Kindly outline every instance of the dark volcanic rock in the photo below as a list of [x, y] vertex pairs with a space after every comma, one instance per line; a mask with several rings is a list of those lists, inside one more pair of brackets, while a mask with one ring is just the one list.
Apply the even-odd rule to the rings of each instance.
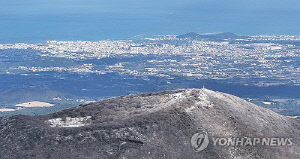
[[[284, 158], [295, 159], [300, 158], [299, 137], [299, 120], [289, 118], [247, 102], [237, 97], [227, 94], [204, 89], [191, 89], [187, 90], [168, 91], [112, 98], [65, 110], [57, 113], [44, 116], [26, 116], [22, 115], [0, 118], [0, 159], [50, 158], [54, 159], [61, 158], [68, 159], [95, 158], [125, 158], [129, 159], [146, 158], [175, 158], [182, 159], [186, 158], [197, 159], [251, 158], [280, 159]], [[218, 137], [249, 138], [292, 138], [293, 145], [280, 146], [252, 145], [222, 146], [213, 144], [213, 139]], [[204, 131], [208, 134], [209, 144], [207, 148], [199, 152], [195, 152], [191, 144], [191, 138], [196, 132]]]

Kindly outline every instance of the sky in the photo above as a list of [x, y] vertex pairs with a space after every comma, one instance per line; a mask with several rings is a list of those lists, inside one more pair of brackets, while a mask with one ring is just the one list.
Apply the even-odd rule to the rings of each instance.
[[0, 0], [0, 43], [21, 42], [36, 42], [48, 40], [86, 40], [121, 39], [128, 39], [140, 36], [147, 36], [159, 34], [182, 34], [193, 31], [199, 33], [224, 32], [232, 32], [238, 34], [248, 35], [259, 34], [295, 34], [299, 35], [300, 15], [300, 1], [294, 0], [283, 1], [281, 0], [249, 0], [245, 1], [239, 0], [163, 0], [156, 1], [144, 0], [38, 0]]

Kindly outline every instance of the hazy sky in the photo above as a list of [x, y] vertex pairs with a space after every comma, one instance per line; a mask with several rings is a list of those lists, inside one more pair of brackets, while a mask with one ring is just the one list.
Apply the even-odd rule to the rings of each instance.
[[[142, 0], [42, 0], [0, 0], [0, 42], [6, 39], [22, 39], [29, 40], [32, 38], [43, 40], [48, 38], [53, 39], [57, 38], [84, 39], [89, 39], [93, 40], [107, 38], [129, 38], [135, 35], [144, 34], [178, 34], [193, 31], [200, 33], [211, 32], [222, 32], [229, 31], [241, 34], [299, 34], [300, 4], [300, 0], [290, 0], [286, 1], [278, 0], [188, 0], [160, 0], [158, 1]], [[116, 32], [122, 32], [117, 35]], [[91, 37], [94, 35], [98, 37]]]
[[78, 0], [0, 0], [1, 8], [1, 14], [17, 14], [22, 13], [29, 14], [44, 13], [51, 14], [55, 11], [61, 13], [87, 13], [114, 12], [118, 12], [127, 11], [131, 9], [135, 9], [143, 12], [149, 10], [157, 10], [182, 11], [186, 11], [186, 9], [198, 10], [199, 11], [203, 9], [208, 10], [216, 11], [217, 12], [221, 10], [224, 11], [228, 10], [240, 12], [241, 11], [254, 11], [269, 10], [281, 12], [282, 11], [299, 11], [300, 7], [300, 1], [296, 0], [289, 0], [285, 1], [279, 0], [249, 0], [245, 1], [239, 0], [176, 0], [178, 1], [170, 0], [160, 0], [158, 1], [142, 0]]

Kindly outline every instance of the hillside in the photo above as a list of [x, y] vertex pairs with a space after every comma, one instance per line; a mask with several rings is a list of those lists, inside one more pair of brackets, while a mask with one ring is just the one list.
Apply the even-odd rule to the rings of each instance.
[[192, 32], [181, 35], [179, 35], [176, 37], [180, 39], [184, 39], [201, 40], [218, 41], [228, 40], [245, 39], [250, 38], [247, 36], [242, 36], [234, 34], [230, 32], [219, 33], [213, 34], [199, 34]]
[[[20, 115], [0, 118], [0, 159], [12, 158], [16, 159], [37, 158], [79, 158], [125, 158], [129, 159], [144, 158], [187, 158], [222, 159], [226, 158], [233, 159], [243, 158], [276, 159], [288, 158], [293, 159], [300, 158], [300, 147], [299, 143], [300, 133], [299, 119], [291, 119], [264, 108], [255, 105], [235, 96], [202, 88], [160, 92], [118, 97], [102, 100], [98, 102], [82, 105], [53, 114], [42, 116], [28, 116]], [[292, 144], [283, 146], [249, 145], [225, 146], [213, 144], [213, 138], [288, 138], [292, 140]], [[193, 141], [194, 133], [205, 133], [209, 140], [209, 145], [199, 152]], [[198, 145], [200, 140], [197, 140]]]

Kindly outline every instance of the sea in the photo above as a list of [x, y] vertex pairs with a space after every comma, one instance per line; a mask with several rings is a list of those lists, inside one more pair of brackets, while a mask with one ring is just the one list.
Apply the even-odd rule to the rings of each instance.
[[283, 1], [273, 0], [267, 0], [239, 1], [235, 0], [223, 1], [214, 0], [210, 1], [198, 0], [176, 0], [178, 1], [164, 0], [160, 1], [116, 0], [107, 1], [101, 0], [28, 0], [24, 1], [18, 0], [0, 0], [0, 43], [4, 44], [21, 42], [26, 43], [35, 43], [44, 42], [48, 40], [84, 40], [88, 41], [111, 40], [121, 40], [136, 39], [158, 35], [172, 34], [177, 35], [189, 32], [206, 33], [227, 32], [231, 32], [242, 35], [273, 34], [282, 34], [299, 35], [300, 15], [300, 7], [299, 1], [292, 0], [287, 3]]

